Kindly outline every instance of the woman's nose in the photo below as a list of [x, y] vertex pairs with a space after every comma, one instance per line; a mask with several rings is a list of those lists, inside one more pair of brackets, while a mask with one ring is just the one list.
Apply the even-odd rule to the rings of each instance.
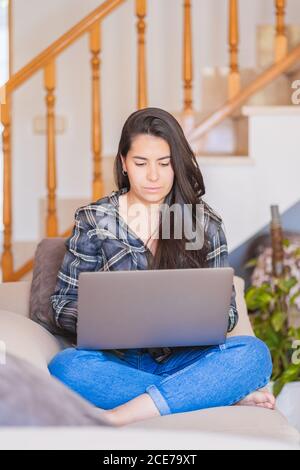
[[154, 181], [156, 181], [158, 178], [159, 177], [158, 170], [156, 167], [150, 167], [148, 171], [148, 175], [147, 175], [149, 180]]

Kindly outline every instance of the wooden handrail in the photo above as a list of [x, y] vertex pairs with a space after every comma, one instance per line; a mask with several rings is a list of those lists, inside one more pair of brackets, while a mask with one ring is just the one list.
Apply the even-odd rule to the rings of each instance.
[[5, 84], [6, 93], [9, 94], [15, 90], [38, 71], [47, 65], [50, 61], [54, 59], [63, 51], [81, 36], [86, 33], [98, 22], [102, 20], [114, 10], [128, 0], [106, 0], [102, 5], [98, 7], [77, 24], [64, 34], [35, 58], [11, 77]]
[[216, 111], [215, 111], [198, 125], [193, 131], [189, 133], [188, 138], [191, 143], [194, 143], [213, 128], [218, 125], [238, 109], [250, 98], [287, 70], [298, 61], [300, 60], [300, 45], [293, 49], [290, 53], [279, 62], [274, 64], [270, 68], [266, 70], [249, 85], [234, 97], [229, 100]]
[[0, 118], [4, 128], [2, 135], [3, 141], [4, 167], [4, 198], [3, 202], [4, 242], [2, 260], [3, 282], [19, 280], [32, 269], [34, 260], [30, 260], [16, 271], [14, 271], [11, 239], [12, 235], [12, 227], [11, 156], [11, 100], [14, 91], [28, 80], [38, 71], [43, 71], [46, 94], [47, 126], [47, 176], [48, 198], [48, 212], [46, 221], [48, 237], [57, 236], [58, 230], [56, 204], [56, 168], [55, 135], [55, 113], [56, 59], [65, 49], [71, 45], [85, 33], [90, 34], [90, 48], [92, 55], [91, 63], [92, 67], [93, 93], [92, 97], [93, 103], [93, 142], [94, 164], [94, 182], [93, 186], [94, 194], [102, 193], [101, 163], [100, 120], [99, 63], [99, 40], [101, 23], [106, 17], [128, 0], [106, 0], [98, 7], [63, 35], [16, 73], [12, 75], [1, 89], [3, 96], [1, 101]]
[[[11, 194], [11, 163], [9, 158], [10, 150], [10, 99], [13, 92], [30, 78], [38, 71], [44, 69], [47, 94], [46, 101], [48, 105], [48, 139], [50, 143], [48, 150], [50, 166], [48, 179], [49, 195], [50, 200], [54, 199], [56, 186], [55, 171], [55, 150], [51, 142], [55, 129], [55, 123], [52, 116], [54, 104], [55, 78], [55, 65], [56, 57], [85, 33], [90, 33], [90, 43], [93, 90], [93, 150], [95, 165], [94, 193], [102, 192], [98, 182], [102, 182], [100, 161], [101, 151], [101, 126], [99, 86], [100, 79], [99, 72], [101, 45], [100, 35], [101, 27], [101, 21], [115, 9], [128, 0], [107, 0], [98, 7], [75, 26], [57, 40], [18, 72], [11, 77], [5, 85], [7, 102], [3, 107], [2, 123], [4, 124], [4, 152], [6, 175], [4, 182], [7, 194]], [[300, 60], [300, 45], [263, 73], [247, 87], [232, 97], [221, 107], [202, 122], [188, 134], [190, 142], [194, 142], [220, 123], [243, 105], [248, 99], [266, 86]], [[147, 106], [145, 54], [145, 30], [146, 0], [136, 0], [136, 13], [139, 20], [137, 24], [138, 36], [138, 53], [139, 73], [138, 77], [139, 91], [138, 108]], [[7, 280], [17, 281], [33, 269], [33, 259], [27, 262], [17, 270], [13, 272], [13, 263], [11, 251], [11, 196], [4, 203], [5, 240], [4, 247], [3, 264], [7, 273]], [[237, 12], [233, 8], [231, 35], [232, 52], [235, 53], [234, 47], [237, 47], [238, 41], [235, 29], [237, 21]], [[278, 25], [283, 21], [285, 0], [275, 0], [279, 14]], [[186, 77], [188, 85], [191, 85], [192, 75], [191, 63], [187, 63]], [[191, 52], [190, 35], [190, 24], [186, 31], [186, 45], [188, 45], [188, 59]], [[193, 106], [189, 94], [191, 90], [187, 90], [187, 107]], [[71, 234], [72, 227], [59, 236], [65, 238]], [[55, 221], [51, 223], [55, 237], [57, 232], [57, 225]], [[185, 0], [186, 12], [191, 13], [188, 9], [191, 5], [190, 0]], [[237, 0], [231, 0], [231, 6], [237, 6]], [[282, 37], [282, 29], [277, 29], [277, 35]], [[231, 71], [235, 71], [233, 56]], [[49, 213], [49, 221], [52, 212], [56, 214], [56, 209]], [[52, 234], [52, 227], [49, 233]]]

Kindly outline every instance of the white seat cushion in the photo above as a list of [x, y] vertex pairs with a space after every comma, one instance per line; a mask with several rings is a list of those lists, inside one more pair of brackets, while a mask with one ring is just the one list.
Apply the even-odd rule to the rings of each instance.
[[127, 425], [126, 428], [142, 428], [146, 430], [155, 429], [164, 430], [193, 431], [230, 434], [265, 439], [275, 439], [287, 444], [300, 446], [300, 435], [298, 431], [292, 427], [280, 412], [254, 407], [235, 406], [231, 407], [222, 407], [182, 413], [178, 413], [150, 419]]

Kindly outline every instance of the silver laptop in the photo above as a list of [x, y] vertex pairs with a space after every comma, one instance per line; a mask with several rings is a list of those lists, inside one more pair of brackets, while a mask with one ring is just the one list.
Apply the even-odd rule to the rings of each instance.
[[233, 267], [211, 268], [156, 270], [119, 271], [83, 273], [79, 275], [78, 305], [77, 347], [88, 349], [117, 349], [216, 345], [224, 343], [226, 339], [234, 272]]

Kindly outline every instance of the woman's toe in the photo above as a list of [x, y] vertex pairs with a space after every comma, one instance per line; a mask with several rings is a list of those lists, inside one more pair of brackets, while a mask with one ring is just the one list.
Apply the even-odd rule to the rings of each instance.
[[274, 409], [274, 406], [269, 402], [263, 402], [265, 403], [260, 403], [255, 406], [259, 406], [258, 407], [269, 409], [272, 410]]
[[274, 396], [269, 392], [265, 391], [257, 391], [250, 394], [237, 404], [238, 405], [243, 406], [241, 405], [248, 406], [257, 406], [269, 409], [273, 409], [275, 408], [276, 400]]

